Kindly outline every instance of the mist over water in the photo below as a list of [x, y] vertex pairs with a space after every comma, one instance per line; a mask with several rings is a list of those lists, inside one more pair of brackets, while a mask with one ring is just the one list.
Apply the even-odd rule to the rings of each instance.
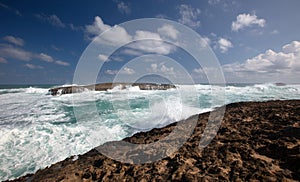
[[[136, 87], [129, 87], [125, 90], [121, 90], [117, 88], [103, 92], [89, 91], [81, 93], [57, 96], [47, 95], [49, 88], [45, 88], [40, 86], [30, 87], [10, 86], [0, 87], [0, 98], [1, 102], [0, 109], [0, 179], [4, 180], [18, 177], [27, 173], [31, 173], [64, 159], [70, 156], [84, 153], [97, 146], [109, 141], [122, 139], [140, 131], [146, 131], [156, 127], [161, 127], [176, 121], [185, 119], [194, 114], [201, 113], [211, 110], [218, 105], [213, 105], [212, 100], [217, 98], [219, 95], [211, 91], [214, 86], [206, 85], [176, 85], [183, 95], [179, 95], [176, 89], [164, 90], [149, 90], [143, 91]], [[283, 99], [300, 99], [300, 85], [277, 86], [272, 84], [258, 84], [256, 85], [228, 85], [225, 89], [226, 103], [245, 101], [259, 101]], [[191, 87], [195, 88], [197, 95], [189, 95]], [[76, 111], [75, 116], [74, 107]]]

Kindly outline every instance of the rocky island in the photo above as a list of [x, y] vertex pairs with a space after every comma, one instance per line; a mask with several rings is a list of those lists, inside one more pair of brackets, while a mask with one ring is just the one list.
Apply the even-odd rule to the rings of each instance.
[[75, 86], [57, 87], [49, 89], [49, 93], [52, 95], [56, 95], [67, 94], [82, 92], [86, 90], [101, 91], [106, 91], [109, 89], [113, 89], [113, 88], [118, 86], [121, 89], [125, 89], [130, 86], [134, 87], [137, 86], [142, 90], [166, 90], [172, 88], [176, 88], [175, 85], [171, 84], [166, 84], [148, 83], [102, 83], [98, 84], [83, 86]]
[[[206, 125], [210, 113], [205, 113], [193, 116], [181, 122], [188, 122], [192, 120], [196, 120], [196, 126], [192, 134], [184, 145], [177, 151], [164, 158], [152, 163], [138, 164], [122, 163], [111, 159], [101, 154], [95, 148], [82, 155], [76, 156], [72, 156], [47, 168], [39, 170], [34, 174], [29, 174], [13, 181], [220, 181], [300, 181], [300, 100], [287, 100], [285, 101], [249, 102], [234, 103], [227, 105], [223, 120], [216, 136], [208, 146], [202, 149], [199, 148], [199, 141]], [[130, 137], [123, 140], [131, 143], [142, 144], [151, 143], [163, 138], [171, 132], [178, 123], [174, 123], [165, 127], [159, 129], [155, 128], [150, 131], [138, 133]], [[125, 155], [135, 157], [131, 154], [123, 154]], [[217, 109], [211, 112], [217, 112]]]

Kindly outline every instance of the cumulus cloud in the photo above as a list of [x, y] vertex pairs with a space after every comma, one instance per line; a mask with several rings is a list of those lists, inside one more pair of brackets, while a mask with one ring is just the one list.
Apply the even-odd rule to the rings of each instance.
[[220, 38], [218, 41], [218, 45], [220, 50], [221, 50], [222, 53], [226, 53], [228, 50], [228, 49], [233, 47], [232, 43], [228, 40], [224, 38]]
[[43, 67], [38, 65], [29, 64], [25, 64], [24, 66], [30, 69], [43, 69]]
[[[124, 43], [126, 43], [132, 40], [132, 36], [130, 36], [124, 28], [116, 25], [117, 26], [112, 27], [106, 24], [104, 24], [103, 20], [98, 16], [96, 16], [92, 25], [87, 25], [85, 31], [86, 31], [86, 35], [88, 38], [88, 39], [97, 41], [100, 44], [114, 45], [118, 45]], [[105, 35], [105, 36], [98, 37], [100, 34], [109, 29], [111, 29]]]
[[248, 77], [252, 77], [254, 75], [273, 75], [268, 79], [277, 78], [275, 77], [281, 78], [292, 79], [291, 75], [295, 76], [300, 73], [300, 41], [294, 41], [282, 47], [282, 52], [276, 52], [270, 49], [265, 52], [258, 55], [252, 58], [246, 60], [245, 62], [241, 63], [235, 62], [237, 63], [227, 64], [223, 66], [224, 71], [238, 76]]
[[172, 39], [176, 40], [179, 34], [179, 31], [175, 29], [172, 25], [166, 24], [164, 25], [157, 30], [159, 34], [163, 36], [172, 38]]
[[131, 10], [129, 4], [121, 1], [122, 2], [118, 2], [117, 6], [119, 11], [122, 13], [126, 14], [130, 14]]
[[129, 47], [136, 51], [141, 51], [147, 53], [153, 53], [162, 54], [166, 55], [172, 52], [175, 48], [173, 45], [163, 42], [163, 40], [159, 34], [147, 31], [145, 31], [137, 30], [133, 39], [134, 40], [143, 40], [141, 41], [133, 42]]
[[94, 19], [94, 21], [92, 25], [86, 25], [86, 31], [89, 35], [93, 36], [97, 36], [101, 34], [103, 32], [111, 28], [111, 26], [104, 24], [103, 20], [98, 16], [97, 15]]
[[196, 28], [200, 26], [200, 20], [199, 22], [198, 18], [201, 13], [201, 11], [200, 9], [191, 7], [190, 5], [183, 4], [179, 6], [179, 13], [181, 17], [180, 18], [178, 21], [183, 24], [184, 24], [193, 28]]
[[7, 63], [7, 60], [4, 58], [0, 57], [0, 63]]
[[256, 25], [260, 27], [264, 27], [266, 23], [266, 20], [264, 19], [259, 19], [255, 14], [251, 15], [252, 14], [247, 14], [243, 13], [245, 14], [239, 14], [236, 19], [236, 21], [232, 22], [232, 26], [231, 27], [232, 31], [238, 31], [247, 27], [252, 27], [250, 26]]
[[65, 28], [66, 26], [66, 24], [62, 22], [58, 16], [54, 14], [51, 15], [39, 14], [34, 15], [41, 20], [46, 22], [54, 26], [61, 28]]
[[18, 46], [23, 46], [25, 44], [24, 40], [18, 37], [10, 36], [6, 36], [2, 38], [4, 39], [4, 40], [10, 43], [14, 44]]
[[[96, 16], [93, 25], [86, 25], [86, 34], [89, 40], [94, 40], [96, 43], [111, 46], [119, 46], [123, 44], [127, 44], [130, 43], [129, 48], [124, 51], [131, 55], [135, 55], [139, 54], [147, 53], [168, 54], [175, 50], [175, 46], [173, 46], [167, 43], [163, 42], [162, 36], [173, 38], [177, 38], [178, 32], [173, 26], [169, 25], [165, 25], [159, 28], [158, 28], [157, 32], [153, 32], [141, 30], [137, 30], [132, 36], [127, 32], [125, 28], [117, 25], [113, 26], [113, 27], [104, 23], [100, 17]], [[100, 36], [99, 35], [106, 30], [110, 30]], [[169, 30], [171, 32], [165, 32]]]

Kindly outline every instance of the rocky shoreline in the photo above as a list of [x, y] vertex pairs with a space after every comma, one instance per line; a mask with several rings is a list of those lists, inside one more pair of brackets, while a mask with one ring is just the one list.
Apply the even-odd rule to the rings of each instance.
[[101, 91], [106, 91], [109, 89], [113, 89], [113, 88], [118, 86], [121, 89], [125, 89], [131, 86], [133, 86], [131, 87], [137, 86], [142, 90], [166, 90], [172, 88], [176, 88], [175, 85], [171, 84], [166, 84], [146, 83], [101, 83], [99, 84], [90, 85], [84, 86], [73, 86], [57, 87], [49, 89], [49, 93], [52, 95], [59, 95], [66, 94], [77, 93], [82, 92], [86, 90]]
[[[218, 180], [225, 181], [300, 181], [300, 100], [288, 100], [286, 101], [248, 102], [235, 103], [227, 105], [222, 124], [216, 136], [208, 146], [202, 149], [198, 147], [200, 139], [208, 120], [209, 113], [206, 113], [193, 116], [182, 122], [196, 121], [196, 126], [192, 134], [181, 148], [167, 157], [152, 163], [138, 164], [122, 163], [111, 159], [101, 154], [95, 148], [82, 155], [70, 157], [49, 167], [40, 170], [33, 174], [29, 174], [13, 181], [214, 181]], [[139, 144], [146, 144], [155, 142], [169, 134], [175, 128], [176, 122], [165, 127], [158, 129], [152, 129], [151, 131], [138, 133], [129, 138], [125, 138], [123, 141]], [[123, 154], [129, 157], [135, 157], [131, 154]]]

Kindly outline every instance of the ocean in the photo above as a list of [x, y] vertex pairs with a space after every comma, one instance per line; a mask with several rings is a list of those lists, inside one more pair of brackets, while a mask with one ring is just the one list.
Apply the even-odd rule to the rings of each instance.
[[[72, 155], [82, 154], [97, 146], [109, 141], [122, 139], [140, 131], [145, 131], [155, 128], [164, 126], [173, 122], [185, 119], [192, 115], [209, 111], [218, 106], [221, 106], [212, 101], [221, 95], [212, 91], [213, 87], [217, 90], [219, 86], [213, 86], [203, 84], [197, 85], [175, 85], [181, 92], [176, 89], [164, 90], [141, 90], [137, 87], [129, 87], [123, 91], [116, 87], [107, 91], [88, 91], [80, 93], [55, 96], [49, 95], [48, 90], [54, 85], [0, 85], [0, 180], [16, 178], [28, 173], [32, 173], [40, 169], [62, 160]], [[243, 101], [255, 101], [300, 99], [300, 85], [293, 85], [277, 86], [273, 84], [228, 84], [225, 88], [225, 104]], [[191, 89], [196, 91], [191, 95]]]

